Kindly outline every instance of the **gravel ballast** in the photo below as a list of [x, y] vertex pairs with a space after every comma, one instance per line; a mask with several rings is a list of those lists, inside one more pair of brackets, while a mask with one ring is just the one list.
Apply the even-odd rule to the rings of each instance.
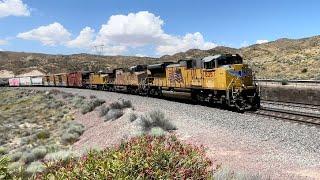
[[[204, 145], [207, 149], [208, 156], [213, 159], [214, 163], [218, 165], [226, 166], [237, 171], [241, 171], [252, 174], [258, 174], [264, 177], [274, 179], [318, 179], [320, 176], [320, 128], [318, 127], [283, 121], [259, 116], [251, 114], [241, 114], [234, 112], [204, 106], [188, 104], [160, 99], [118, 93], [80, 89], [59, 88], [60, 90], [85, 96], [95, 95], [98, 98], [110, 103], [121, 98], [126, 100], [130, 100], [137, 111], [143, 113], [155, 110], [160, 110], [164, 112], [167, 117], [171, 119], [178, 129], [176, 132], [181, 139], [194, 144]], [[49, 90], [53, 88], [47, 88], [36, 87], [36, 89], [43, 90]], [[117, 128], [118, 132], [122, 127], [119, 125]], [[77, 143], [77, 148], [82, 144]], [[100, 133], [98, 132], [92, 131], [92, 133]]]

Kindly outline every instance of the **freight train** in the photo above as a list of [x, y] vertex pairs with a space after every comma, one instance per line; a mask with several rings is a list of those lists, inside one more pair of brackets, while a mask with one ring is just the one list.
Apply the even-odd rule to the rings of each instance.
[[9, 78], [9, 86], [46, 86], [65, 87], [82, 88], [97, 89], [109, 91], [124, 92], [148, 96], [161, 97], [164, 91], [181, 92], [189, 93], [193, 102], [206, 102], [212, 104], [219, 104], [222, 106], [234, 108], [238, 111], [253, 110], [260, 108], [260, 97], [258, 87], [255, 83], [252, 71], [247, 64], [244, 64], [241, 56], [237, 54], [220, 54], [218, 55], [210, 56], [200, 59], [195, 59], [181, 60], [175, 63], [171, 62], [164, 62], [159, 64], [145, 65], [138, 65], [128, 68], [121, 68], [110, 70], [103, 72], [92, 72], [86, 71], [55, 74], [48, 75], [41, 77], [31, 77]]

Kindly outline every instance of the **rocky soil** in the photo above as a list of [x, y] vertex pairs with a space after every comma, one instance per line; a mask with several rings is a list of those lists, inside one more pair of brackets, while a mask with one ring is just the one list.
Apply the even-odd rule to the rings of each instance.
[[[243, 172], [247, 174], [256, 175], [263, 178], [280, 179], [318, 179], [320, 176], [320, 128], [276, 120], [248, 114], [241, 114], [225, 110], [217, 109], [198, 105], [194, 105], [159, 99], [108, 92], [77, 89], [64, 89], [58, 88], [66, 92], [88, 97], [92, 95], [104, 100], [108, 103], [119, 100], [119, 98], [130, 100], [134, 107], [134, 112], [140, 115], [158, 108], [166, 114], [176, 126], [178, 130], [174, 131], [180, 138], [192, 144], [203, 145], [207, 148], [207, 155], [214, 160], [215, 165], [221, 165], [239, 172]], [[124, 116], [114, 121], [103, 121], [99, 120], [99, 113], [95, 111], [84, 116], [79, 117], [77, 121], [85, 125], [86, 130], [78, 142], [74, 144], [73, 149], [81, 151], [93, 147], [100, 148], [111, 146], [132, 135], [139, 133], [136, 122], [132, 123], [128, 120], [131, 110], [126, 110]], [[47, 90], [52, 88], [34, 88], [32, 89]]]

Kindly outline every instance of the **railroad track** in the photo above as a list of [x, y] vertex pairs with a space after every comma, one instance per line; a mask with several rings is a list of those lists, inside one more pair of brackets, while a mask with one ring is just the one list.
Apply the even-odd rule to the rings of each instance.
[[263, 105], [264, 104], [271, 105], [284, 106], [294, 108], [301, 108], [313, 110], [320, 111], [320, 106], [314, 105], [303, 104], [295, 103], [283, 102], [271, 101], [261, 100], [261, 104]]
[[311, 125], [315, 125], [320, 126], [320, 115], [318, 114], [295, 111], [280, 109], [265, 107], [261, 107], [258, 111], [254, 112], [250, 112], [252, 113], [263, 116], [276, 118], [288, 121], [290, 121], [307, 124]]

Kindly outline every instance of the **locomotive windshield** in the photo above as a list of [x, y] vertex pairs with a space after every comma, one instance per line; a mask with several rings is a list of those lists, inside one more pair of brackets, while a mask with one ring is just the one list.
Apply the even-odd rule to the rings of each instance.
[[203, 59], [204, 67], [204, 68], [209, 69], [217, 68], [224, 65], [237, 64], [242, 64], [243, 62], [243, 61], [240, 55], [236, 54], [237, 55], [225, 54], [223, 55], [221, 55], [209, 56]]
[[221, 56], [221, 58], [216, 59], [218, 67], [225, 65], [234, 64], [242, 64], [242, 58], [238, 55], [229, 55], [225, 56]]

